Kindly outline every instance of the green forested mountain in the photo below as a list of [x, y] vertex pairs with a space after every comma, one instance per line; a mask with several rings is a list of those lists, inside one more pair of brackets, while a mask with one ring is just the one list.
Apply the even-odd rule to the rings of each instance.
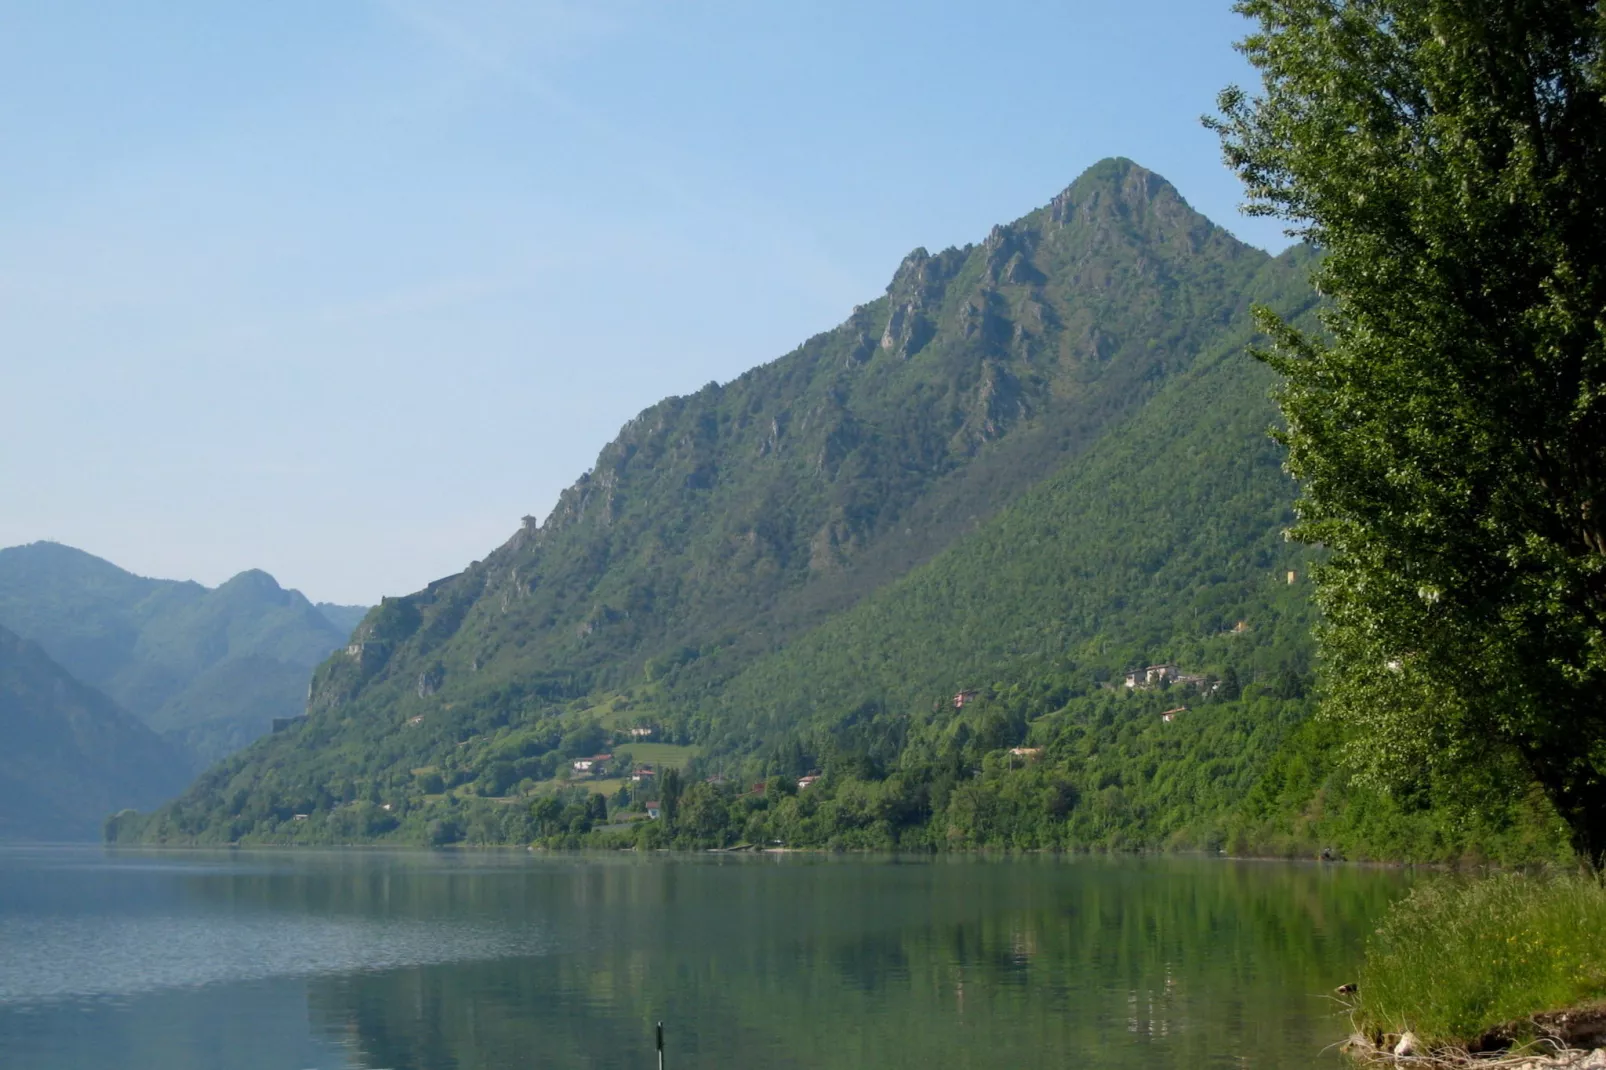
[[0, 839], [87, 840], [99, 838], [106, 815], [125, 807], [150, 806], [177, 793], [190, 777], [185, 757], [101, 693], [80, 683], [47, 656], [40, 647], [0, 627], [0, 781]]
[[270, 730], [273, 719], [301, 714], [312, 668], [345, 642], [349, 631], [334, 624], [328, 610], [338, 615], [348, 607], [315, 608], [299, 592], [282, 590], [270, 575], [257, 570], [244, 572], [214, 590], [195, 583], [138, 577], [100, 558], [60, 544], [42, 542], [0, 550], [0, 624], [37, 643], [73, 675], [101, 691], [180, 748], [199, 767], [236, 750]]
[[[1245, 354], [1255, 302], [1297, 318], [1313, 306], [1306, 250], [1275, 258], [1243, 245], [1192, 211], [1163, 179], [1126, 160], [1101, 162], [1044, 207], [964, 248], [907, 256], [884, 295], [792, 353], [726, 384], [661, 403], [630, 422], [543, 523], [532, 519], [486, 559], [413, 595], [384, 600], [315, 675], [307, 723], [212, 768], [187, 796], [152, 817], [120, 823], [118, 836], [161, 840], [566, 839], [620, 816], [576, 787], [547, 780], [636, 726], [653, 726], [655, 745], [632, 754], [691, 760], [676, 819], [589, 834], [697, 844], [764, 839], [853, 846], [1225, 843], [1228, 836], [1304, 843], [1325, 832], [1330, 740], [1301, 759], [1250, 820], [1242, 805], [1287, 747], [1306, 746], [1312, 670], [1305, 551], [1283, 542], [1293, 494], [1271, 440], [1270, 376]], [[1187, 680], [1127, 689], [1124, 670], [1168, 663]], [[1426, 826], [1390, 809], [1383, 819], [1427, 837]], [[800, 793], [790, 779], [815, 770], [824, 778]], [[764, 777], [764, 793], [733, 790]]]
[[1270, 260], [1191, 211], [1171, 186], [1128, 161], [1106, 161], [1038, 211], [995, 231], [980, 245], [906, 257], [883, 297], [857, 309], [842, 326], [729, 383], [663, 402], [632, 420], [541, 524], [533, 518], [485, 560], [412, 596], [387, 601], [356, 633], [360, 651], [321, 670], [312, 709], [395, 700], [423, 688], [440, 696], [483, 692], [487, 682], [515, 679], [569, 696], [629, 683], [654, 659], [679, 659], [692, 647], [726, 667], [779, 644], [943, 549], [1136, 409], [1249, 311], [1251, 289]]

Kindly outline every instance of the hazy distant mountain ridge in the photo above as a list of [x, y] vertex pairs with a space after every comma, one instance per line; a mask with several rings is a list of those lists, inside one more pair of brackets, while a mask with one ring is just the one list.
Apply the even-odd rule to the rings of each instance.
[[367, 606], [345, 605], [327, 602], [319, 602], [314, 605], [330, 622], [337, 630], [348, 636], [366, 615], [371, 607]]
[[0, 839], [63, 840], [98, 840], [105, 817], [125, 807], [149, 807], [182, 790], [190, 775], [186, 757], [96, 690], [79, 683], [35, 644], [0, 626], [0, 790]]
[[35, 642], [76, 677], [99, 689], [159, 733], [170, 736], [199, 766], [240, 748], [267, 731], [274, 718], [300, 714], [312, 667], [345, 642], [347, 633], [297, 591], [283, 589], [265, 572], [249, 569], [212, 590], [197, 583], [141, 578], [97, 557], [60, 544], [42, 542], [0, 550], [0, 623]]

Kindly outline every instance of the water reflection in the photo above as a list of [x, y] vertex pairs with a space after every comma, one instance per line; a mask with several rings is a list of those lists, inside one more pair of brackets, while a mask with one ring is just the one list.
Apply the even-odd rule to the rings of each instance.
[[667, 858], [345, 853], [204, 857], [12, 852], [0, 859], [0, 1064], [33, 1066], [459, 1068], [652, 1066], [651, 1023], [665, 1020], [676, 1067], [743, 1064], [771, 1067], [1278, 1066], [1307, 1064], [1343, 1031], [1322, 994], [1349, 977], [1364, 932], [1406, 879], [1397, 872], [1172, 858], [1062, 859]]

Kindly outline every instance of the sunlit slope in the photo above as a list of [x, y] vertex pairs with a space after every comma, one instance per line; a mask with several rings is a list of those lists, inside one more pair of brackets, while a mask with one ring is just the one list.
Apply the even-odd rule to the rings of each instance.
[[[1275, 420], [1271, 373], [1247, 355], [1249, 334], [1228, 337], [1124, 424], [928, 565], [773, 654], [759, 658], [709, 696], [684, 698], [700, 734], [738, 747], [797, 731], [838, 731], [843, 725], [884, 723], [895, 736], [899, 719], [952, 716], [951, 696], [962, 690], [1070, 674], [1088, 691], [1119, 680], [1126, 668], [1164, 662], [1219, 675], [1232, 665], [1243, 680], [1311, 671], [1308, 549], [1285, 540], [1295, 488], [1268, 433]], [[1283, 310], [1297, 315], [1313, 300], [1296, 288], [1305, 254], [1297, 251], [1278, 262], [1289, 278]]]

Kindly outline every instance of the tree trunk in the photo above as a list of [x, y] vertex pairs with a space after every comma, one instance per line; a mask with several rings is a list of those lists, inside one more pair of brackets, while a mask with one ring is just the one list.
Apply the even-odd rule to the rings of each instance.
[[1597, 877], [1606, 877], [1606, 777], [1596, 770], [1587, 755], [1537, 754], [1530, 750], [1526, 754], [1528, 766], [1558, 814], [1567, 825], [1571, 845], [1578, 856]]

